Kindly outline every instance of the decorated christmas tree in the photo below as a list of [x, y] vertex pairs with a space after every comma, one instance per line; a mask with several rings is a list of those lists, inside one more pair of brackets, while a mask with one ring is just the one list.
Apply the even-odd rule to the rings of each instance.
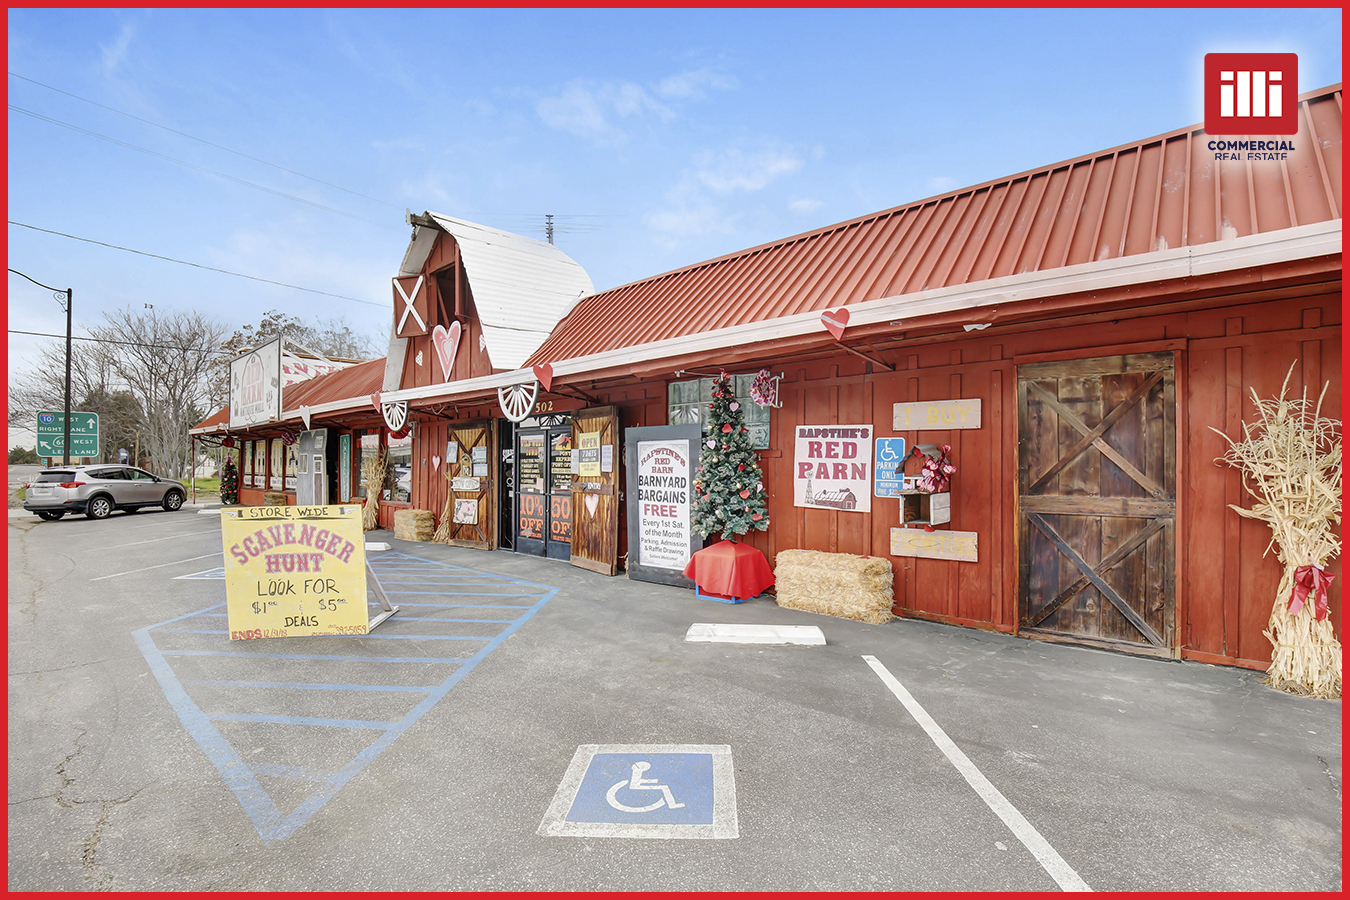
[[233, 505], [238, 503], [238, 471], [233, 459], [232, 455], [227, 455], [221, 472], [220, 491], [222, 505]]
[[700, 449], [700, 467], [694, 484], [696, 497], [692, 515], [692, 526], [704, 537], [720, 532], [724, 538], [733, 539], [754, 529], [767, 530], [769, 523], [762, 473], [739, 402], [735, 398], [730, 377], [723, 369], [715, 380], [712, 389], [712, 401], [705, 416], [703, 445]]

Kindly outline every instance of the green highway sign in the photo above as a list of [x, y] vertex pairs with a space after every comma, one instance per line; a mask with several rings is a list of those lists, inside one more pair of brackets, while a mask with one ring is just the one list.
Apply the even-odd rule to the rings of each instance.
[[[71, 411], [70, 435], [71, 447], [69, 455], [73, 458], [90, 458], [99, 456], [99, 418], [97, 413]], [[37, 415], [36, 437], [37, 441], [36, 452], [39, 457], [64, 457], [64, 431], [65, 417], [62, 411], [39, 411]]]

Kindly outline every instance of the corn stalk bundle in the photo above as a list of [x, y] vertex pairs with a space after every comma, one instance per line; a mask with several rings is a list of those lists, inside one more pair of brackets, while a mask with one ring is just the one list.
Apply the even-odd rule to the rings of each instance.
[[366, 501], [363, 511], [363, 529], [367, 531], [376, 529], [378, 525], [378, 501], [389, 474], [387, 452], [380, 447], [375, 454], [362, 460], [361, 465], [362, 482], [366, 491]]
[[441, 472], [447, 482], [447, 496], [439, 524], [432, 537], [433, 542], [450, 543], [450, 532], [453, 526], [453, 516], [456, 497], [454, 492], [450, 487], [450, 483], [453, 477], [448, 459]]
[[1341, 548], [1336, 529], [1341, 520], [1342, 422], [1319, 415], [1329, 382], [1313, 405], [1305, 389], [1300, 399], [1285, 398], [1292, 365], [1277, 399], [1262, 400], [1252, 391], [1258, 419], [1250, 424], [1243, 422], [1243, 440], [1235, 441], [1215, 429], [1230, 445], [1221, 460], [1242, 471], [1244, 488], [1256, 501], [1249, 510], [1232, 505], [1237, 514], [1266, 522], [1272, 530], [1271, 546], [1284, 568], [1266, 634], [1274, 649], [1266, 683], [1286, 692], [1331, 699], [1342, 696], [1342, 650], [1326, 610], [1326, 587], [1330, 579], [1321, 572]]

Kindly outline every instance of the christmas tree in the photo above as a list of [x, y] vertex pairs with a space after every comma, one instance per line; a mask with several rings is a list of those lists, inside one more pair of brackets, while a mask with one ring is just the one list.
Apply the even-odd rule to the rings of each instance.
[[769, 521], [762, 474], [739, 403], [735, 398], [730, 377], [723, 369], [712, 386], [712, 401], [705, 416], [703, 445], [700, 449], [700, 467], [694, 483], [696, 498], [692, 514], [692, 526], [704, 537], [719, 531], [727, 540], [743, 535], [752, 529], [767, 530]]
[[226, 456], [221, 475], [220, 490], [222, 505], [232, 505], [238, 503], [238, 472], [232, 456]]

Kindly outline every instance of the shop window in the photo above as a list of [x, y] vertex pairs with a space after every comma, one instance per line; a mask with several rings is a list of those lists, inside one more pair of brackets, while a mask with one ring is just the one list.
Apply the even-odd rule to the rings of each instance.
[[286, 445], [283, 441], [285, 460], [285, 490], [294, 492], [297, 488], [298, 478], [299, 447], [297, 443]]
[[[712, 399], [711, 394], [714, 378], [704, 378], [695, 380], [668, 383], [668, 425], [692, 424], [702, 425], [704, 415]], [[770, 440], [770, 407], [761, 407], [751, 399], [750, 387], [755, 378], [754, 374], [732, 375], [734, 391], [754, 448], [758, 450], [768, 449]]]
[[356, 472], [356, 488], [353, 495], [360, 498], [365, 498], [367, 494], [364, 478], [364, 473], [367, 460], [373, 460], [378, 454], [380, 447], [380, 432], [370, 432], [359, 434], [359, 455]]
[[284, 489], [284, 482], [285, 448], [283, 442], [279, 439], [271, 439], [269, 443], [271, 447], [270, 460], [270, 472], [269, 489], [273, 491], [280, 491]]
[[410, 502], [411, 494], [412, 459], [412, 439], [410, 435], [401, 438], [391, 438], [388, 445], [391, 476], [393, 487], [384, 489], [383, 498], [397, 502]]
[[266, 487], [265, 481], [266, 477], [266, 442], [262, 440], [253, 441], [253, 477], [252, 486], [261, 489]]

